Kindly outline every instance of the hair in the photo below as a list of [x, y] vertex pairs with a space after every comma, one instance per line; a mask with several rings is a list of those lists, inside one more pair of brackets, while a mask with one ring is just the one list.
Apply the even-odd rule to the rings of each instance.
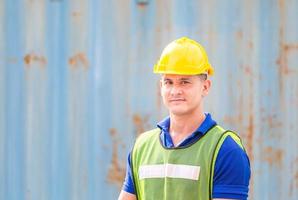
[[201, 74], [196, 75], [203, 81], [207, 80], [208, 79], [208, 75], [205, 73]]
[[[206, 73], [204, 73], [200, 74], [194, 75], [197, 76], [203, 81], [207, 80], [208, 78], [208, 74]], [[164, 74], [160, 74], [160, 75], [161, 80]]]

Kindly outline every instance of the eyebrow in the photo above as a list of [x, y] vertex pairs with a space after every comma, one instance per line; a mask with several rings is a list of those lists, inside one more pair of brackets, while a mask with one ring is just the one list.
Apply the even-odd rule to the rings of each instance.
[[[179, 78], [178, 81], [189, 81], [192, 79], [190, 78]], [[163, 81], [174, 81], [174, 79], [168, 78], [163, 78]]]
[[189, 81], [192, 79], [190, 78], [181, 78], [178, 80]]

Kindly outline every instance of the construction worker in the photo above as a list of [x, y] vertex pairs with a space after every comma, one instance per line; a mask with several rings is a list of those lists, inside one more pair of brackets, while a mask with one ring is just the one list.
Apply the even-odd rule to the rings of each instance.
[[248, 195], [250, 174], [250, 166], [249, 159], [239, 137], [231, 131], [225, 130], [214, 121], [209, 113], [203, 113], [203, 100], [208, 94], [211, 84], [209, 77], [215, 72], [208, 60], [206, 52], [200, 44], [193, 40], [183, 37], [172, 42], [165, 48], [158, 62], [154, 67], [154, 73], [161, 73], [160, 87], [162, 99], [169, 112], [169, 116], [157, 124], [157, 128], [141, 134], [137, 139], [133, 148], [128, 157], [127, 171], [123, 187], [118, 199], [123, 200], [200, 200], [223, 199], [247, 199]]

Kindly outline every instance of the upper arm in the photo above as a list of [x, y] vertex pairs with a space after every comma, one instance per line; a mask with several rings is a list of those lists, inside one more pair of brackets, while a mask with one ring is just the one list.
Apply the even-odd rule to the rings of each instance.
[[130, 152], [127, 159], [126, 174], [122, 189], [123, 190], [128, 193], [133, 194], [135, 193], [134, 186], [132, 171], [131, 166], [131, 154]]
[[136, 197], [134, 193], [134, 184], [132, 178], [131, 161], [130, 156], [131, 158], [131, 151], [128, 155], [127, 161], [126, 176], [123, 185], [123, 187], [119, 195], [118, 200], [136, 200]]
[[248, 195], [248, 190], [250, 175], [250, 165], [249, 160], [247, 155], [232, 138], [228, 136], [222, 145], [217, 157], [215, 165], [213, 181], [213, 198], [232, 199], [247, 199]]
[[120, 192], [119, 198], [118, 196], [118, 200], [136, 200], [136, 196], [133, 194], [127, 192], [123, 190]]

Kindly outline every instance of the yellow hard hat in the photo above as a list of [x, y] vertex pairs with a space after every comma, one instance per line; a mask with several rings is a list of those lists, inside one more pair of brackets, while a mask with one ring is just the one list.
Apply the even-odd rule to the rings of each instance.
[[204, 49], [200, 44], [193, 40], [186, 37], [182, 37], [174, 41], [167, 45], [163, 51], [161, 56], [158, 62], [154, 67], [154, 73], [169, 74], [191, 75], [195, 75], [205, 73], [211, 76], [214, 72], [214, 70], [208, 61], [207, 55]]

